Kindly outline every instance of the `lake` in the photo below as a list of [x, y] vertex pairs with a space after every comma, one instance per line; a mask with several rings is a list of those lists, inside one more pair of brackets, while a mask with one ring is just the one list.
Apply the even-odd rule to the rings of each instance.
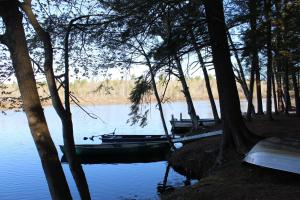
[[[29, 130], [26, 117], [23, 112], [8, 111], [6, 115], [0, 115], [0, 200], [29, 199], [50, 199], [50, 195], [46, 181], [34, 143]], [[92, 199], [159, 199], [159, 194], [157, 190], [157, 186], [162, 183], [165, 173], [167, 165], [167, 161], [159, 161], [161, 162], [125, 164], [97, 164], [83, 165], [83, 167], [89, 187]], [[116, 134], [164, 134], [157, 108], [153, 104], [150, 108], [148, 124], [146, 127], [142, 128], [136, 125], [131, 127], [127, 122], [130, 105], [110, 105], [84, 106], [86, 110], [98, 116], [102, 119], [92, 119], [76, 106], [72, 106], [72, 112], [74, 128], [75, 144], [90, 143], [94, 143], [91, 141], [84, 141], [82, 137], [87, 136], [109, 133], [116, 129]], [[54, 142], [58, 150], [60, 159], [62, 154], [57, 146], [63, 143], [61, 129], [61, 123], [53, 108], [48, 107], [44, 109], [49, 128]], [[164, 112], [167, 121], [171, 120], [171, 113], [177, 118], [182, 111], [183, 117], [188, 118], [187, 111], [187, 107], [185, 102], [177, 102], [164, 105]], [[194, 101], [195, 107], [199, 116], [203, 118], [212, 117], [209, 101]], [[186, 178], [171, 169], [168, 178], [167, 184], [176, 187], [183, 186]], [[63, 168], [65, 173], [74, 199], [80, 199], [67, 164], [63, 164]], [[242, 110], [245, 110], [245, 103], [242, 103]], [[170, 131], [170, 124], [168, 123], [168, 128]]]

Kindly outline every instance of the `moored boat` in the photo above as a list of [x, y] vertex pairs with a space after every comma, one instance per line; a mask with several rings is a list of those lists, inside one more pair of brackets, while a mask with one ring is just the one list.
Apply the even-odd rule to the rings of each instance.
[[[134, 156], [138, 155], [143, 156], [159, 154], [168, 152], [170, 149], [170, 144], [167, 142], [123, 142], [119, 143], [113, 143], [91, 144], [87, 144], [75, 145], [76, 153], [76, 155], [81, 156]], [[64, 153], [64, 147], [60, 144], [61, 151]]]

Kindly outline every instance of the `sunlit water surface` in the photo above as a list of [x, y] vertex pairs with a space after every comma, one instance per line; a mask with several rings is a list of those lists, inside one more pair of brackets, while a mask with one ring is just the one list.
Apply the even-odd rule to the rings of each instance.
[[[0, 115], [0, 200], [43, 199], [50, 199], [48, 188], [38, 155], [29, 130], [26, 117], [23, 112], [15, 112], [11, 111], [4, 115]], [[104, 164], [82, 165], [87, 179], [92, 199], [159, 199], [159, 195], [157, 191], [157, 185], [162, 183], [167, 165], [166, 161], [160, 161], [162, 162], [126, 164]], [[129, 111], [129, 105], [102, 105], [98, 106], [89, 106], [85, 107], [88, 111], [100, 116], [103, 121], [91, 119], [76, 106], [72, 107], [72, 112], [74, 127], [75, 141], [77, 144], [84, 143], [92, 143], [81, 139], [85, 136], [112, 132], [116, 128], [116, 134], [163, 134], [163, 128], [160, 121], [159, 113], [154, 104], [151, 106], [148, 123], [147, 127], [131, 126], [126, 123]], [[44, 110], [52, 137], [56, 146], [63, 143], [62, 138], [60, 121], [53, 109], [50, 107]], [[183, 117], [187, 117], [187, 107], [185, 102], [178, 102], [164, 105], [164, 111], [166, 119], [170, 119], [172, 114], [178, 117], [180, 113], [183, 113]], [[212, 117], [209, 101], [195, 101], [195, 107], [201, 118]], [[168, 178], [168, 185], [179, 187], [184, 185], [185, 177], [177, 173], [171, 169]], [[79, 199], [79, 195], [76, 188], [67, 164], [62, 164], [74, 199]], [[62, 153], [58, 149], [60, 158]], [[170, 125], [168, 122], [168, 127], [170, 131]]]

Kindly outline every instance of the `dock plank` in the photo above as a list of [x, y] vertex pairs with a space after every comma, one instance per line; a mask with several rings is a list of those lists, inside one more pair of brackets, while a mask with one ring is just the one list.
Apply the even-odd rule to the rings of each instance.
[[181, 138], [177, 138], [172, 140], [174, 144], [175, 143], [184, 142], [189, 142], [197, 140], [204, 138], [216, 136], [224, 134], [222, 130], [217, 130], [219, 131], [215, 131], [204, 133], [198, 134], [190, 136], [185, 136]]

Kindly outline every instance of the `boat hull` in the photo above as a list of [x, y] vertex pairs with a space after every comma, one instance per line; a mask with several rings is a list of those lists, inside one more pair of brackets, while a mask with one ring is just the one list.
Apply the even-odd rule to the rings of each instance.
[[[140, 156], [155, 155], [163, 153], [165, 153], [170, 150], [170, 145], [166, 142], [162, 142], [164, 143], [111, 143], [95, 145], [96, 144], [86, 145], [75, 145], [76, 153], [77, 156]], [[64, 154], [64, 150], [63, 146], [60, 146], [61, 149]]]
[[268, 138], [261, 141], [256, 144], [249, 152], [244, 159], [245, 162], [264, 167], [284, 171], [300, 174], [300, 140], [287, 138], [279, 138], [271, 137], [273, 138]]

